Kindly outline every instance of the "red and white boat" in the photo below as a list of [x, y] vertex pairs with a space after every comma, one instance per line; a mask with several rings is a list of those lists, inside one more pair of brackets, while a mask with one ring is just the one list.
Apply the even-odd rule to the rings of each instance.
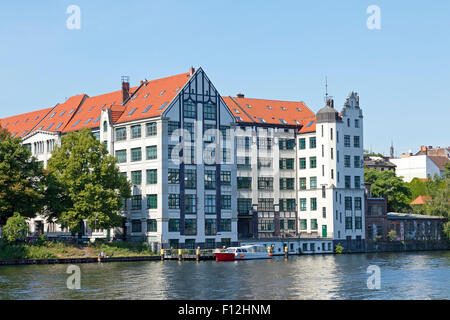
[[217, 261], [230, 261], [241, 260], [264, 259], [271, 259], [272, 255], [264, 246], [260, 245], [245, 245], [247, 246], [235, 247], [230, 247], [226, 249], [222, 250], [217, 250], [214, 254]]

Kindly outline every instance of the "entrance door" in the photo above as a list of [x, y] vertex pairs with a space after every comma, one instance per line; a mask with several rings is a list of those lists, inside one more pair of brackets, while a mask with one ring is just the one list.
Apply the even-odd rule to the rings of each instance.
[[322, 238], [327, 238], [327, 227], [328, 226], [324, 225], [322, 227]]

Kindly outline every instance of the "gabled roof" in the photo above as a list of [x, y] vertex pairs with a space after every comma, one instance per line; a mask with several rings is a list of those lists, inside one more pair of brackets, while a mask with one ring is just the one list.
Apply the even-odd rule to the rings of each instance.
[[301, 121], [302, 125], [302, 127], [299, 131], [300, 134], [304, 133], [308, 133], [315, 132], [316, 130], [316, 118], [314, 117], [310, 118], [306, 118]]
[[26, 135], [34, 129], [40, 122], [44, 118], [52, 111], [55, 107], [48, 108], [23, 114], [9, 117], [0, 120], [0, 123], [3, 128], [6, 128], [13, 137], [22, 137]]
[[225, 97], [223, 98], [238, 122], [245, 123], [252, 123], [280, 125], [289, 125], [300, 126], [302, 122], [305, 118], [313, 118], [314, 114], [306, 105], [304, 102], [270, 100], [262, 99], [257, 99], [241, 97]]
[[116, 122], [119, 123], [148, 118], [156, 117], [161, 115], [169, 105], [170, 103], [190, 79], [190, 72], [168, 77], [144, 82], [125, 104], [125, 109], [123, 113]]
[[437, 166], [438, 166], [441, 171], [444, 171], [445, 169], [445, 163], [450, 162], [450, 159], [444, 156], [428, 156], [436, 165]]
[[426, 196], [420, 195], [422, 196], [418, 196], [415, 200], [410, 203], [412, 205], [417, 205], [426, 204], [426, 202], [431, 200], [432, 199], [431, 196]]
[[50, 112], [47, 115], [32, 131], [39, 130], [49, 131], [53, 132], [62, 131], [72, 118], [78, 111], [79, 107], [82, 102], [87, 96], [84, 94], [80, 94], [71, 97], [61, 104], [59, 104]]

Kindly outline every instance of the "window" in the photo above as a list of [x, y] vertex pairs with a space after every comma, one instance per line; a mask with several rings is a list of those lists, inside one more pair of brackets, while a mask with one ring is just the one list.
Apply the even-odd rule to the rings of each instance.
[[194, 142], [195, 140], [195, 136], [194, 123], [186, 122], [184, 124], [184, 130], [185, 130], [183, 139], [186, 141]]
[[208, 249], [214, 249], [216, 246], [215, 239], [205, 239], [205, 248]]
[[134, 185], [141, 185], [142, 183], [142, 172], [140, 171], [132, 171], [131, 174], [131, 183]]
[[305, 219], [300, 219], [300, 230], [307, 230], [307, 220]]
[[271, 177], [259, 177], [258, 180], [258, 189], [261, 190], [273, 190], [273, 178]]
[[325, 218], [326, 218], [326, 207], [322, 207], [322, 217]]
[[317, 219], [311, 219], [311, 230], [318, 230], [318, 228]]
[[147, 195], [147, 209], [157, 209], [157, 194], [149, 194], [151, 195]]
[[188, 194], [186, 195], [185, 196], [185, 213], [188, 214], [196, 214], [196, 206], [197, 202], [196, 195]]
[[330, 140], [333, 140], [333, 128], [330, 128]]
[[279, 139], [279, 149], [282, 150], [293, 150], [295, 147], [295, 140], [293, 139]]
[[204, 119], [207, 120], [216, 120], [216, 109], [215, 105], [210, 104], [206, 104], [205, 106], [204, 104]]
[[215, 235], [217, 231], [216, 228], [216, 219], [205, 219], [205, 235]]
[[355, 148], [359, 148], [360, 146], [360, 137], [358, 136], [354, 136], [354, 146]]
[[205, 170], [204, 175], [205, 173], [205, 179], [204, 181], [205, 185], [205, 189], [213, 190], [216, 189], [216, 181], [215, 176], [216, 172], [211, 170]]
[[352, 197], [345, 197], [345, 210], [352, 210]]
[[349, 217], [345, 217], [345, 229], [347, 230], [351, 230], [352, 228], [352, 218], [351, 216]]
[[237, 168], [242, 168], [240, 169], [246, 168], [251, 168], [250, 157], [239, 157], [238, 155], [237, 160]]
[[157, 232], [157, 220], [155, 219], [148, 219], [147, 222], [147, 232]]
[[294, 211], [296, 210], [295, 203], [295, 199], [280, 199], [279, 202], [279, 211]]
[[294, 190], [294, 184], [295, 178], [280, 178], [280, 190]]
[[355, 210], [362, 210], [362, 201], [361, 197], [355, 197], [354, 202], [355, 200]]
[[272, 158], [270, 158], [258, 157], [257, 162], [258, 169], [259, 168], [272, 168]]
[[258, 210], [261, 211], [273, 211], [274, 209], [274, 199], [272, 198], [259, 198], [258, 201]]
[[188, 189], [196, 189], [196, 169], [186, 169], [185, 172], [185, 188]]
[[116, 128], [115, 131], [116, 141], [122, 141], [127, 139], [126, 128]]
[[310, 177], [310, 189], [317, 189], [317, 177]]
[[142, 196], [140, 195], [134, 195], [132, 198], [132, 203], [131, 210], [141, 210], [142, 208]]
[[231, 224], [231, 219], [221, 219], [221, 230], [219, 231], [226, 232], [230, 232], [232, 231]]
[[131, 126], [131, 138], [133, 139], [140, 138], [141, 136], [141, 125], [133, 125], [135, 126]]
[[146, 149], [146, 159], [149, 160], [157, 159], [157, 146], [147, 146]]
[[176, 121], [169, 121], [168, 124], [168, 136], [172, 136], [173, 132], [180, 128], [180, 123]]
[[117, 150], [115, 153], [118, 160], [118, 163], [123, 163], [127, 162], [127, 151], [125, 150]]
[[345, 188], [351, 188], [351, 176], [345, 176]]
[[221, 171], [220, 176], [222, 186], [223, 185], [230, 186], [231, 184], [231, 171]]
[[291, 170], [294, 169], [294, 159], [290, 158], [291, 159], [280, 159], [279, 162], [279, 168], [283, 170], [283, 169], [287, 170]]
[[185, 102], [184, 105], [183, 112], [184, 118], [191, 118], [195, 119], [196, 117], [196, 107], [194, 103], [190, 102]]
[[316, 168], [317, 166], [317, 162], [316, 157], [310, 157], [310, 168]]
[[359, 128], [359, 119], [355, 119], [354, 121], [355, 125], [355, 128]]
[[349, 155], [344, 155], [344, 167], [349, 168], [350, 168], [351, 158], [351, 156]]
[[106, 132], [108, 131], [108, 125], [106, 121], [104, 121], [103, 126], [103, 131]]
[[360, 168], [361, 166], [361, 160], [360, 156], [354, 156], [354, 167], [356, 168]]
[[168, 228], [169, 230], [167, 231], [172, 232], [179, 232], [180, 230], [180, 223], [179, 219], [169, 219]]
[[309, 144], [311, 149], [317, 148], [316, 147], [316, 137], [310, 137], [309, 140]]
[[362, 228], [362, 217], [358, 216], [356, 216], [355, 219], [355, 229], [357, 229], [361, 230]]
[[300, 201], [300, 211], [306, 211], [307, 209], [307, 199], [305, 198], [301, 198]]
[[180, 207], [180, 195], [178, 194], [168, 194], [168, 208], [171, 209], [179, 209]]
[[300, 169], [306, 169], [306, 158], [300, 158], [299, 161], [299, 165]]
[[223, 209], [227, 210], [231, 209], [231, 195], [222, 195], [221, 198], [221, 209]]
[[146, 171], [146, 184], [157, 184], [157, 169], [151, 169]]
[[131, 149], [131, 160], [132, 162], [141, 161], [142, 159], [142, 154], [140, 146], [139, 148], [135, 148]]
[[142, 224], [140, 220], [133, 220], [131, 221], [132, 227], [132, 232], [142, 232]]
[[312, 211], [316, 211], [317, 209], [317, 198], [311, 198], [310, 201], [310, 210]]
[[307, 186], [306, 188], [306, 178], [299, 178], [299, 189], [302, 190], [306, 190]]
[[299, 141], [299, 149], [302, 150], [306, 148], [306, 139], [304, 138], [300, 138]]
[[168, 183], [171, 184], [179, 184], [179, 169], [169, 168], [168, 171]]
[[250, 211], [251, 207], [252, 201], [251, 199], [242, 198], [238, 198], [237, 201], [238, 211], [239, 215], [248, 215]]
[[348, 135], [344, 135], [344, 146], [346, 147], [350, 147], [350, 136]]
[[205, 214], [216, 214], [216, 196], [214, 195], [206, 195], [205, 198]]
[[355, 189], [359, 189], [361, 186], [361, 177], [359, 176], [354, 176], [354, 187]]
[[246, 189], [251, 190], [252, 180], [252, 178], [250, 177], [237, 177], [237, 188], [240, 189]]
[[324, 186], [322, 186], [322, 198], [326, 198], [326, 187]]
[[157, 135], [157, 124], [156, 122], [146, 123], [146, 136], [153, 136]]
[[184, 221], [184, 234], [186, 235], [190, 235], [190, 236], [198, 234], [197, 233], [197, 219], [187, 219], [185, 220]]

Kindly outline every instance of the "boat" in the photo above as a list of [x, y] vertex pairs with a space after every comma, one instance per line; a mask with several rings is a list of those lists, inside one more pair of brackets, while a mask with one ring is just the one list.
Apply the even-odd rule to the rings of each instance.
[[217, 261], [229, 261], [242, 260], [265, 259], [272, 259], [272, 253], [269, 253], [265, 247], [261, 245], [244, 245], [246, 246], [234, 247], [230, 247], [226, 249], [221, 250], [217, 250], [214, 254]]

